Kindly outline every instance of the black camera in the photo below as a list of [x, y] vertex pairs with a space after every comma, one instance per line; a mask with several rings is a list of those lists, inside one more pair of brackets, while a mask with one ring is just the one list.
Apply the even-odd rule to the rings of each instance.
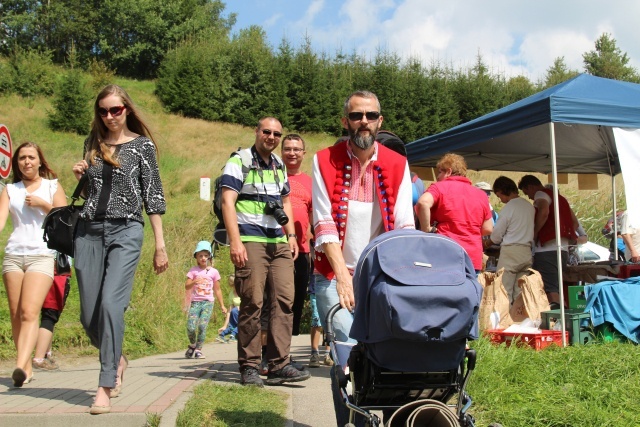
[[281, 226], [283, 226], [287, 224], [289, 220], [288, 216], [283, 209], [283, 205], [281, 200], [272, 201], [267, 202], [265, 206], [264, 213], [268, 215], [272, 215]]

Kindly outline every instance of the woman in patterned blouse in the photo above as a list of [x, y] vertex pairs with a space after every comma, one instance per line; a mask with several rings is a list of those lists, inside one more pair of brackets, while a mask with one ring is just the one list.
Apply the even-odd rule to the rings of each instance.
[[81, 307], [81, 321], [93, 345], [99, 349], [101, 365], [98, 388], [90, 413], [99, 414], [111, 412], [110, 399], [120, 392], [127, 361], [122, 352], [124, 329], [124, 313], [129, 303], [135, 271], [140, 257], [143, 239], [143, 224], [142, 207], [146, 211], [155, 237], [154, 269], [158, 275], [167, 269], [168, 261], [163, 235], [161, 215], [165, 213], [166, 205], [156, 157], [157, 147], [147, 126], [141, 119], [128, 94], [120, 86], [108, 85], [98, 95], [94, 105], [94, 117], [90, 133], [84, 144], [84, 158], [73, 166], [73, 171], [78, 181], [85, 173], [89, 176], [84, 191], [86, 201], [80, 216], [75, 241], [75, 267], [79, 286]]

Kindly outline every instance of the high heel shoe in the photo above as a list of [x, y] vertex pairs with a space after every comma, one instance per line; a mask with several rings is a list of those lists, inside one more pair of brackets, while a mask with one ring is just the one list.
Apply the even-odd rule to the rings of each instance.
[[117, 378], [116, 385], [115, 387], [111, 389], [110, 396], [112, 398], [118, 397], [121, 392], [122, 388], [123, 378], [124, 380], [124, 374], [128, 366], [128, 360], [126, 356], [122, 355], [122, 359], [123, 361], [122, 366], [122, 370], [121, 375]]

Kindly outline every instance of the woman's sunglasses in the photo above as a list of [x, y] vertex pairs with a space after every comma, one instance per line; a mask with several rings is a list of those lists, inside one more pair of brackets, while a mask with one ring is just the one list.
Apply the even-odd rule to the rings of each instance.
[[97, 109], [98, 114], [102, 117], [107, 117], [109, 113], [113, 117], [117, 117], [121, 115], [126, 108], [126, 106], [122, 105], [124, 106], [118, 106], [112, 107], [108, 109], [102, 107]]

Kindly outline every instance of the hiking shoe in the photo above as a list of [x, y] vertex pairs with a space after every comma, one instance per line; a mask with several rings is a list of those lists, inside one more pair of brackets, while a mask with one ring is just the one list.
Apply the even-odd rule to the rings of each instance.
[[226, 343], [226, 342], [223, 336], [222, 335], [218, 335], [215, 340], [216, 342], [225, 343]]
[[237, 342], [237, 338], [233, 335], [230, 335], [227, 342], [231, 343], [232, 342]]
[[334, 362], [330, 356], [330, 355], [328, 352], [325, 356], [324, 361], [323, 359], [323, 364], [327, 366], [333, 366], [334, 364]]
[[305, 366], [300, 363], [296, 362], [292, 356], [290, 356], [290, 365], [291, 365], [296, 369], [300, 371], [306, 370], [306, 366]]
[[60, 368], [59, 367], [53, 360], [46, 358], [41, 361], [39, 361], [35, 359], [32, 360], [32, 365], [35, 369], [46, 370], [57, 370]]
[[201, 351], [202, 350], [195, 350], [194, 354], [194, 358], [197, 359], [204, 359], [206, 358]]
[[194, 354], [196, 348], [189, 346], [185, 353], [185, 358], [192, 358]]
[[308, 370], [299, 370], [290, 363], [283, 368], [277, 371], [269, 372], [267, 380], [265, 382], [269, 385], [278, 385], [289, 382], [298, 382], [306, 380], [310, 378], [310, 374]]
[[256, 368], [251, 367], [247, 367], [242, 371], [241, 376], [241, 385], [253, 385], [259, 387], [264, 387], [264, 382], [260, 377]]
[[320, 357], [318, 353], [312, 353], [310, 357], [310, 360], [308, 365], [311, 369], [312, 368], [320, 367]]

